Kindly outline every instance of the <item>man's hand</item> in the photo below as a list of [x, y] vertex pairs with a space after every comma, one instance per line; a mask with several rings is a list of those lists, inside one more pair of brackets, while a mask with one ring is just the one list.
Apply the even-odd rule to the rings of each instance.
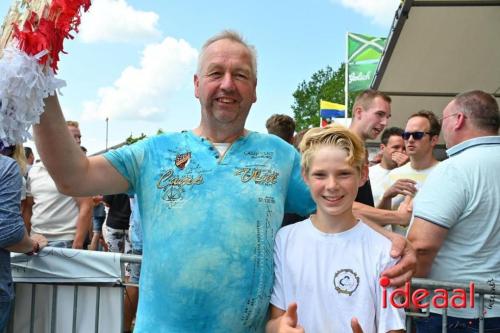
[[398, 210], [396, 211], [403, 213], [412, 213], [413, 211], [413, 197], [409, 196], [406, 196], [405, 198], [398, 208]]
[[351, 320], [351, 324], [352, 332], [355, 333], [363, 333], [363, 331], [356, 317], [353, 317]]
[[278, 327], [278, 333], [305, 333], [304, 329], [299, 325], [298, 326], [298, 322], [297, 309], [298, 307], [296, 303], [291, 303], [288, 307], [287, 311], [283, 314], [280, 320]]
[[97, 196], [92, 196], [93, 204], [95, 206], [96, 206], [103, 202], [103, 195], [95, 195]]
[[46, 238], [42, 235], [38, 234], [34, 234], [30, 236], [30, 237], [32, 241], [38, 243], [38, 250], [40, 250], [45, 247], [47, 246], [48, 242]]
[[403, 286], [406, 281], [409, 281], [415, 272], [417, 263], [416, 251], [413, 248], [408, 240], [399, 234], [393, 233], [387, 237], [392, 241], [391, 254], [390, 252], [391, 257], [396, 258], [401, 257], [398, 263], [394, 266], [385, 270], [381, 275], [390, 278], [390, 286], [397, 287]]
[[76, 238], [73, 241], [72, 245], [72, 249], [83, 249], [84, 241], [86, 240], [82, 239]]
[[413, 209], [413, 197], [409, 196], [406, 196], [404, 200], [400, 205], [398, 208], [397, 213], [401, 215], [401, 226], [408, 226], [410, 223], [412, 215]]
[[391, 158], [397, 165], [397, 167], [399, 167], [405, 164], [409, 161], [409, 156], [404, 153], [400, 152], [393, 152], [391, 156]]
[[417, 191], [416, 184], [417, 183], [413, 180], [409, 179], [399, 179], [390, 187], [386, 190], [383, 196], [385, 198], [393, 198], [399, 194], [406, 196], [409, 196], [414, 197]]

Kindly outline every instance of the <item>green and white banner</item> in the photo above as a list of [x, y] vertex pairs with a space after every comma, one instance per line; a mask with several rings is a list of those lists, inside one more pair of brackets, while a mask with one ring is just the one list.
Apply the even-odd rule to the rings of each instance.
[[348, 81], [346, 86], [349, 92], [353, 92], [363, 90], [369, 88], [381, 57], [385, 46], [386, 38], [376, 37], [366, 35], [351, 33], [347, 33], [347, 64], [346, 68], [347, 74], [346, 76]]

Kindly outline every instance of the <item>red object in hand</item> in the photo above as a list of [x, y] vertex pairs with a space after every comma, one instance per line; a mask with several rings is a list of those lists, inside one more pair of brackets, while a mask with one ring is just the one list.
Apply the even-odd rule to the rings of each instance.
[[64, 38], [74, 39], [71, 33], [73, 31], [78, 32], [78, 26], [81, 21], [81, 9], [86, 12], [91, 5], [90, 0], [53, 0], [48, 9], [43, 12], [49, 14], [44, 17], [39, 18], [35, 12], [30, 11], [29, 17], [21, 30], [15, 23], [13, 29], [13, 35], [19, 42], [20, 49], [29, 55], [33, 56], [45, 50], [49, 53], [39, 60], [39, 64], [46, 64], [50, 58], [49, 66], [56, 72], [58, 68], [59, 53], [64, 52], [63, 47]]

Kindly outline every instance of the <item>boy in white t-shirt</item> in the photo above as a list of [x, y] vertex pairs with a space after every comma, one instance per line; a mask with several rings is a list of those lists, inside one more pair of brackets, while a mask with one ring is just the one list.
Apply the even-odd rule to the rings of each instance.
[[334, 125], [322, 129], [316, 128], [308, 131], [301, 144], [303, 176], [317, 205], [317, 212], [305, 221], [282, 228], [277, 234], [275, 246], [275, 282], [271, 298], [270, 319], [266, 328], [266, 332], [303, 332], [314, 333], [337, 332], [351, 332], [351, 318], [356, 317], [364, 333], [375, 332], [402, 332], [404, 327], [404, 311], [390, 306], [382, 307], [382, 288], [379, 283], [380, 273], [396, 262], [389, 255], [391, 245], [390, 241], [355, 218], [352, 212], [352, 206], [359, 187], [366, 181], [365, 151], [362, 141], [354, 134], [342, 126]]

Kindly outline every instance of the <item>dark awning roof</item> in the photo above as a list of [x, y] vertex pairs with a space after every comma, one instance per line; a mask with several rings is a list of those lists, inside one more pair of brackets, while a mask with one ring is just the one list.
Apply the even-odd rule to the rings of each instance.
[[424, 0], [419, 1], [405, 0], [398, 9], [386, 47], [372, 84], [373, 88], [386, 92], [393, 100], [391, 125], [404, 127], [409, 114], [422, 109], [431, 110], [438, 115], [455, 94], [469, 90], [478, 89], [494, 94], [500, 103], [500, 1], [478, 0], [452, 0], [446, 1]]

